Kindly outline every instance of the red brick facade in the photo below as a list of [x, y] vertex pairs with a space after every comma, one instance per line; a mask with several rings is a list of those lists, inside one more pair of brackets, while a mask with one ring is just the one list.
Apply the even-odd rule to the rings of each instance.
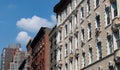
[[[30, 45], [31, 45], [32, 41], [33, 40], [29, 40], [29, 41], [26, 47], [27, 49], [27, 53], [26, 60], [27, 70], [32, 70], [31, 66], [32, 60], [32, 55], [31, 57], [32, 51], [32, 49]], [[23, 67], [24, 67], [24, 66], [23, 65]]]
[[51, 30], [50, 28], [42, 27], [31, 43], [30, 43], [28, 48], [27, 49], [31, 49], [31, 53], [30, 50], [28, 52], [31, 56], [30, 61], [27, 62], [29, 63], [27, 64], [32, 65], [28, 67], [28, 70], [49, 70], [50, 68], [50, 47], [49, 34]]

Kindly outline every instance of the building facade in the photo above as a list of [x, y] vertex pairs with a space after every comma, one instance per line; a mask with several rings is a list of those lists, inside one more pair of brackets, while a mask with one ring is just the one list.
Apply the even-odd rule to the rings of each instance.
[[30, 55], [32, 55], [32, 59], [31, 66], [32, 70], [49, 70], [50, 68], [50, 47], [49, 34], [51, 30], [50, 28], [45, 27], [41, 27], [40, 31], [39, 31], [33, 40], [30, 46], [31, 46], [32, 50], [32, 54]]
[[57, 36], [56, 41], [57, 39], [57, 70], [120, 70], [120, 42], [119, 37], [120, 39], [120, 32], [119, 28], [120, 22], [120, 0], [60, 0], [60, 1], [54, 8], [54, 12], [56, 13], [57, 19], [57, 30], [58, 28]]
[[26, 68], [28, 70], [32, 70], [31, 64], [32, 62], [32, 55], [31, 55], [32, 53], [32, 49], [30, 45], [31, 45], [32, 41], [32, 40], [31, 38], [26, 46], [27, 49], [26, 58], [21, 66], [21, 68], [24, 68], [22, 69]]
[[18, 69], [19, 70], [31, 70], [27, 68], [26, 63], [26, 59], [24, 59], [22, 63], [20, 65]]
[[19, 70], [20, 65], [21, 65], [25, 58], [25, 52], [22, 51], [21, 48], [16, 48], [12, 61], [11, 60], [9, 70]]
[[56, 64], [57, 54], [57, 50], [56, 46], [57, 48], [56, 42], [57, 30], [56, 25], [51, 31], [49, 35], [51, 44], [50, 47], [50, 70], [56, 70], [56, 66], [57, 62]]
[[20, 44], [13, 44], [15, 45], [11, 44], [13, 45], [10, 44], [8, 48], [3, 48], [3, 50], [1, 56], [1, 70], [8, 70], [10, 67], [10, 62], [12, 62], [15, 54], [16, 50], [17, 49], [21, 47]]
[[32, 65], [31, 67], [32, 61], [32, 48], [31, 47], [32, 39], [30, 39], [26, 46], [27, 50], [25, 54], [24, 59], [20, 65], [19, 68], [19, 70], [32, 70]]

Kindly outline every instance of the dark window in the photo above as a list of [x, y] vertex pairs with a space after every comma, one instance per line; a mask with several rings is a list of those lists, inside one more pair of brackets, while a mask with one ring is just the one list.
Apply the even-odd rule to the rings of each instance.
[[100, 15], [97, 15], [96, 18], [96, 23], [97, 27], [100, 27]]

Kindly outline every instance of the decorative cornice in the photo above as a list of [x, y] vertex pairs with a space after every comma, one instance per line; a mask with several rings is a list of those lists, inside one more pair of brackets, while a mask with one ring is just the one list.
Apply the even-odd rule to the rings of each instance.
[[71, 1], [72, 0], [59, 0], [61, 1], [57, 4], [56, 4], [54, 8], [54, 12], [58, 14], [62, 12], [67, 6]]

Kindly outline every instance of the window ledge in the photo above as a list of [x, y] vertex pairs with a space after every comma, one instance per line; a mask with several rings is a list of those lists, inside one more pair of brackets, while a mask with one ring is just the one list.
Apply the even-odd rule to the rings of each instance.
[[81, 19], [80, 20], [81, 25], [84, 21], [84, 18], [83, 18]]
[[92, 38], [90, 38], [89, 37], [88, 42], [92, 40]]
[[98, 5], [94, 10], [94, 11], [99, 8], [100, 5]]
[[90, 11], [86, 18], [87, 18], [91, 15]]
[[69, 34], [67, 34], [64, 39], [67, 39], [68, 35]]
[[112, 24], [107, 24], [109, 25], [105, 26], [105, 30], [106, 29]]

